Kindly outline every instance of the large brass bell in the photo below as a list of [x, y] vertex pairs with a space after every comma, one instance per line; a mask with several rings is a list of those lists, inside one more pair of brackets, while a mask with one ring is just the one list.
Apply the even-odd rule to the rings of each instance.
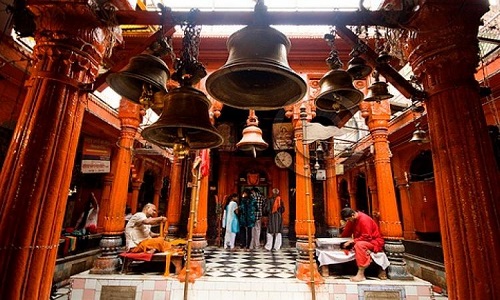
[[256, 152], [265, 150], [268, 146], [268, 143], [265, 142], [262, 137], [262, 130], [258, 126], [258, 119], [253, 110], [250, 110], [249, 116], [246, 123], [247, 127], [244, 128], [242, 132], [242, 139], [235, 145], [239, 150], [252, 152], [254, 157], [256, 157]]
[[320, 110], [337, 112], [351, 109], [360, 103], [364, 96], [362, 92], [353, 87], [351, 75], [344, 70], [339, 68], [331, 70], [320, 79], [320, 92], [315, 100], [315, 104]]
[[381, 100], [385, 100], [393, 97], [393, 95], [388, 92], [388, 85], [386, 82], [378, 81], [372, 84], [368, 89], [369, 89], [368, 94], [364, 101], [370, 102], [377, 101], [375, 102], [380, 102]]
[[106, 80], [109, 86], [118, 94], [136, 103], [139, 103], [144, 90], [149, 90], [150, 96], [158, 92], [167, 92], [166, 83], [170, 76], [170, 73], [168, 68], [164, 61], [157, 57], [147, 54], [142, 54], [131, 58], [127, 66], [121, 72], [110, 74]]
[[148, 141], [157, 145], [186, 151], [186, 148], [191, 149], [195, 149], [214, 148], [220, 146], [223, 142], [223, 138], [211, 123], [209, 117], [209, 112], [210, 102], [203, 92], [189, 86], [182, 86], [171, 91], [165, 95], [163, 109], [161, 116], [155, 123], [145, 128], [142, 132], [142, 136]]
[[206, 82], [206, 90], [213, 98], [230, 106], [243, 109], [268, 110], [279, 108], [296, 103], [303, 98], [307, 90], [306, 82], [288, 66], [287, 55], [291, 45], [289, 39], [282, 33], [268, 26], [250, 25], [234, 33], [229, 38], [227, 44], [229, 56], [225, 65], [208, 76]]
[[347, 72], [351, 75], [354, 80], [361, 80], [367, 77], [372, 72], [373, 68], [366, 64], [366, 61], [362, 58], [358, 56], [356, 56], [351, 59], [348, 63], [348, 65]]

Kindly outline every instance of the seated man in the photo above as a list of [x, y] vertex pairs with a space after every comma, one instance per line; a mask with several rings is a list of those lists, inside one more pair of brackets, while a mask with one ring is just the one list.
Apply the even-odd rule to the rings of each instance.
[[371, 261], [370, 253], [373, 252], [377, 253], [383, 251], [384, 241], [380, 233], [378, 226], [373, 219], [364, 213], [355, 211], [350, 208], [344, 208], [341, 212], [341, 218], [347, 222], [343, 231], [340, 237], [353, 237], [353, 240], [348, 241], [343, 244], [343, 247], [348, 248], [353, 245], [355, 253], [355, 258], [358, 269], [357, 275], [350, 279], [356, 282], [366, 280], [364, 273], [366, 268], [370, 265]]
[[144, 206], [142, 211], [133, 215], [127, 223], [125, 228], [126, 246], [127, 251], [132, 252], [144, 252], [153, 253], [156, 251], [164, 252], [170, 248], [170, 244], [165, 241], [163, 237], [158, 237], [160, 235], [151, 231], [151, 225], [159, 224], [167, 221], [167, 217], [154, 217], [157, 212], [156, 205], [149, 203]]

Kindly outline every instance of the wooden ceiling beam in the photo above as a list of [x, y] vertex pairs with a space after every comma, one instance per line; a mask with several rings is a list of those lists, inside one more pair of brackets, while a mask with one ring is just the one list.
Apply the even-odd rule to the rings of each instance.
[[[398, 27], [401, 20], [407, 17], [405, 11], [376, 11], [362, 10], [360, 11], [302, 11], [298, 12], [276, 11], [268, 11], [262, 16], [268, 24], [277, 25], [334, 25], [338, 24], [380, 26], [391, 28]], [[148, 11], [138, 11], [127, 10], [116, 12], [117, 22], [122, 25], [177, 25], [187, 20], [192, 20], [194, 24], [203, 25], [249, 25], [255, 22], [256, 16], [253, 11], [199, 11], [195, 13], [188, 12], [170, 11], [162, 18], [160, 12]]]
[[[416, 89], [413, 85], [388, 63], [379, 63], [376, 61], [378, 54], [368, 46], [366, 47], [366, 51], [360, 55], [383, 76], [403, 95], [409, 99], [413, 98], [417, 98], [421, 99], [425, 98], [425, 93]], [[351, 30], [344, 26], [336, 26], [336, 31], [339, 37], [340, 37], [354, 48], [359, 43], [363, 43]]]

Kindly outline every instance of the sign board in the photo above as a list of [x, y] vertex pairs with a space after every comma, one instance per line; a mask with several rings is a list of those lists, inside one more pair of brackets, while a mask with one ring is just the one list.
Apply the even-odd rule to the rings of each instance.
[[326, 180], [326, 170], [322, 169], [318, 169], [316, 172], [316, 180]]
[[342, 164], [338, 164], [335, 166], [336, 174], [337, 175], [343, 175], [344, 173], [344, 165]]
[[101, 288], [101, 292], [100, 299], [113, 300], [135, 300], [136, 298], [136, 291], [137, 287], [135, 286], [115, 286], [103, 285]]
[[294, 149], [294, 134], [293, 127], [292, 123], [273, 123], [273, 150], [287, 150]]
[[86, 137], [84, 138], [82, 155], [82, 168], [81, 166], [82, 173], [109, 173], [111, 169], [110, 163], [111, 153], [111, 148], [108, 141]]

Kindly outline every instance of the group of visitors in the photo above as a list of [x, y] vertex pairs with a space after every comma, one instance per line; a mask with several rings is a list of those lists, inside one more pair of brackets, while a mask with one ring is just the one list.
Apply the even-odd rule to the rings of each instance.
[[[237, 235], [241, 242], [241, 247], [246, 250], [255, 250], [261, 247], [260, 239], [261, 231], [263, 226], [267, 227], [265, 249], [269, 251], [276, 251], [280, 249], [282, 244], [282, 238], [281, 233], [283, 226], [282, 214], [286, 210], [279, 194], [279, 189], [272, 189], [272, 196], [266, 200], [257, 187], [250, 189], [244, 189], [240, 198], [236, 193], [229, 196], [223, 213], [222, 226], [225, 230], [224, 247], [226, 249], [234, 250]], [[262, 224], [265, 218], [267, 224]]]
[[[239, 236], [242, 248], [246, 250], [261, 248], [260, 236], [262, 227], [266, 227], [266, 241], [263, 247], [269, 251], [276, 251], [280, 249], [282, 244], [281, 232], [283, 227], [282, 213], [283, 215], [285, 208], [278, 189], [274, 188], [271, 195], [267, 200], [257, 188], [243, 190], [240, 198], [236, 193], [229, 196], [223, 214], [222, 227], [225, 228], [224, 248], [234, 250], [237, 236]], [[348, 237], [353, 238], [345, 243], [342, 247], [354, 249], [358, 273], [350, 280], [355, 281], [362, 281], [366, 279], [364, 273], [371, 261], [370, 253], [383, 251], [384, 242], [377, 223], [369, 216], [360, 211], [356, 211], [350, 208], [344, 208], [341, 212], [341, 217], [345, 224], [342, 229], [341, 237]], [[157, 217], [156, 206], [152, 204], [146, 204], [142, 211], [131, 216], [125, 227], [126, 245], [127, 250], [132, 252], [143, 251], [156, 251], [150, 247], [157, 247], [156, 243], [152, 243], [158, 235], [151, 231], [151, 225], [167, 222], [165, 217]], [[155, 249], [161, 251], [163, 249]]]

